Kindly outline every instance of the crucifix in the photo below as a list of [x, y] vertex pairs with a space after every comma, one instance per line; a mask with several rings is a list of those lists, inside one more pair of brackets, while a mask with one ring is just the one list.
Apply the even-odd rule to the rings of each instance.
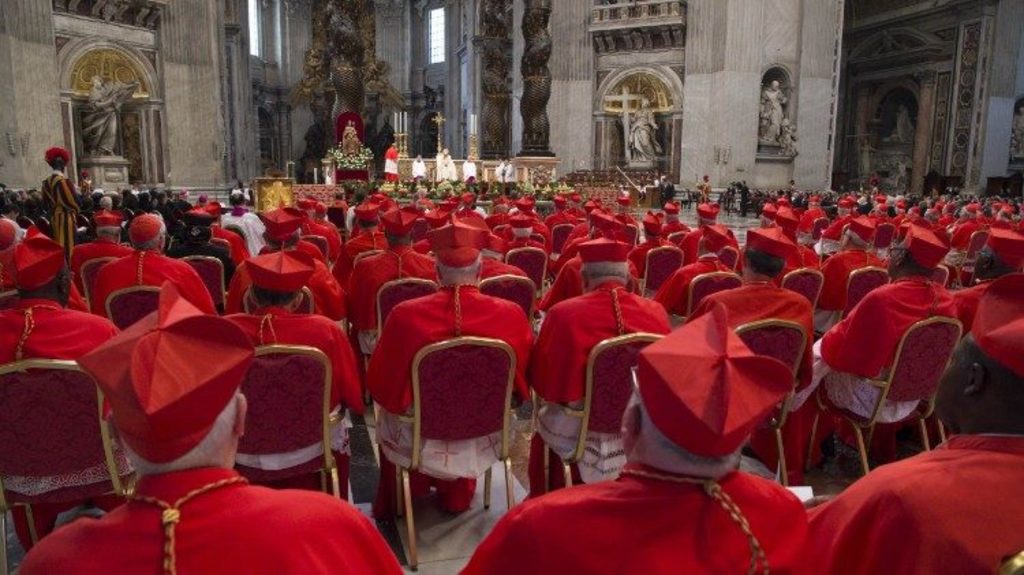
[[442, 127], [446, 120], [440, 112], [438, 112], [432, 121], [436, 124], [438, 129], [437, 138], [437, 152], [440, 153], [443, 148], [442, 142], [443, 138], [443, 131]]
[[630, 93], [628, 86], [623, 86], [622, 93], [618, 95], [605, 97], [605, 102], [621, 102], [622, 110], [623, 138], [623, 148], [627, 163], [632, 163], [632, 151], [630, 146], [631, 126], [630, 127], [631, 119], [630, 113], [634, 103], [638, 105], [643, 101], [643, 97], [639, 95], [635, 95]]

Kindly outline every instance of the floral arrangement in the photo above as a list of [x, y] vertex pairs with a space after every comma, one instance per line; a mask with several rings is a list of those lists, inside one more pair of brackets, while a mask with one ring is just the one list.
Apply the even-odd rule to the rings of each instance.
[[340, 145], [330, 149], [327, 153], [334, 161], [336, 169], [341, 170], [363, 170], [368, 168], [374, 160], [373, 152], [367, 146], [362, 146], [358, 154], [345, 154]]

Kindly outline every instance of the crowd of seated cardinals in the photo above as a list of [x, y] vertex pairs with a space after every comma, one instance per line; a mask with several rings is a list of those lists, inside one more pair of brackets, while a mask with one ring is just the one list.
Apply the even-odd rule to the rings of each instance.
[[[0, 469], [2, 487], [20, 543], [29, 551], [19, 573], [399, 573], [402, 566], [372, 523], [347, 502], [351, 416], [374, 412], [381, 469], [372, 515], [384, 521], [399, 514], [402, 469], [413, 499], [436, 490], [436, 504], [451, 515], [471, 509], [477, 478], [502, 459], [500, 431], [444, 439], [420, 435], [416, 372], [423, 349], [460, 337], [502, 343], [510, 357], [511, 406], [534, 402], [528, 500], [512, 506], [477, 548], [464, 573], [993, 573], [1024, 550], [1024, 503], [1014, 496], [1024, 468], [1024, 237], [1014, 203], [940, 198], [909, 207], [891, 196], [864, 198], [810, 194], [781, 195], [762, 207], [759, 226], [738, 234], [721, 220], [717, 204], [700, 203], [694, 229], [679, 221], [680, 205], [638, 215], [628, 199], [610, 207], [573, 193], [556, 199], [553, 213], [541, 214], [533, 197], [493, 198], [491, 213], [481, 213], [475, 196], [403, 202], [377, 192], [351, 204], [303, 201], [257, 214], [236, 194], [228, 204], [177, 199], [145, 210], [107, 202], [87, 213], [70, 254], [47, 234], [45, 214], [27, 221], [8, 209], [0, 221], [0, 366], [0, 378], [24, 372], [30, 360], [73, 360], [100, 388], [116, 437], [115, 464], [133, 486], [132, 491], [75, 497], [111, 480], [105, 464], [52, 475]], [[288, 452], [246, 453], [245, 425], [274, 414], [240, 388], [267, 345], [318, 350], [331, 370], [323, 405], [332, 420], [328, 434]], [[781, 483], [799, 485], [830, 444], [849, 445], [877, 466], [837, 496], [802, 502]], [[630, 336], [644, 343], [629, 361], [632, 375], [617, 400], [596, 397], [595, 349]], [[766, 321], [800, 333], [798, 352], [786, 364], [755, 346], [745, 331]], [[902, 359], [931, 375], [920, 395], [893, 391]], [[918, 356], [906, 360], [903, 341], [921, 325], [949, 328]], [[117, 313], [117, 296], [143, 287], [153, 294], [133, 321]], [[921, 426], [923, 452], [898, 460], [896, 433]], [[582, 425], [608, 401], [623, 402], [612, 429]], [[489, 280], [508, 278], [532, 286], [527, 301], [488, 289]], [[425, 290], [383, 309], [381, 293], [403, 280]], [[473, 419], [472, 405], [453, 405], [444, 411], [446, 430]], [[341, 491], [326, 495], [320, 469], [326, 452], [335, 466]], [[57, 515], [83, 505], [104, 511], [57, 527]], [[196, 256], [219, 262], [220, 285], [192, 265]], [[851, 287], [865, 269], [882, 278], [863, 293]], [[800, 274], [819, 279], [812, 295], [788, 281]], [[651, 257], [662, 248], [676, 255], [666, 270]], [[275, 473], [292, 467], [303, 471], [281, 481]], [[932, 449], [926, 437], [947, 438]], [[0, 427], [18, 423], [0, 414]]]

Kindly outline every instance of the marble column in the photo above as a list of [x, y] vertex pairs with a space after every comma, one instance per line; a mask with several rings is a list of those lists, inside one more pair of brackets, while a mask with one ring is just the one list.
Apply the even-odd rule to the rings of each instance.
[[924, 180], [927, 173], [932, 132], [932, 121], [934, 117], [936, 72], [929, 70], [917, 74], [916, 78], [920, 86], [914, 143], [910, 189], [910, 193], [919, 195], [923, 192]]
[[857, 174], [863, 181], [871, 176], [870, 170], [864, 174], [865, 164], [862, 160], [865, 153], [864, 148], [871, 145], [868, 124], [871, 118], [870, 99], [875, 89], [873, 85], [863, 84], [856, 88], [856, 101], [854, 134], [856, 138], [855, 142], [857, 154]]

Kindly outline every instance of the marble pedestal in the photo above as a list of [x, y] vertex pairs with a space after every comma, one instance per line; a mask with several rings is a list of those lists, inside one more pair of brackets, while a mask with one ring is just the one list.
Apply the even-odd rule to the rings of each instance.
[[517, 157], [512, 160], [517, 182], [530, 182], [534, 185], [544, 185], [556, 181], [557, 177], [557, 168], [561, 161], [556, 157], [534, 157], [522, 156]]
[[129, 185], [129, 168], [130, 162], [125, 158], [118, 156], [95, 156], [78, 159], [79, 168], [88, 172], [92, 180], [94, 189], [103, 189], [107, 191], [116, 191]]

